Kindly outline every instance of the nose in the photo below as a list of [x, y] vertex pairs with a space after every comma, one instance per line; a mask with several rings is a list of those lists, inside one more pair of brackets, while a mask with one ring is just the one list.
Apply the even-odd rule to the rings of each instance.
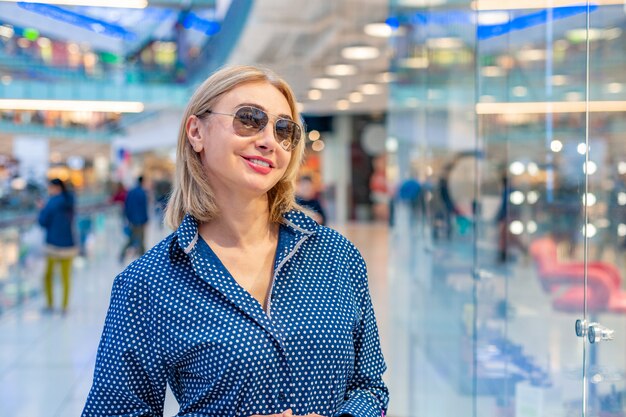
[[256, 146], [265, 149], [273, 149], [273, 145], [274, 146], [278, 145], [278, 140], [275, 135], [274, 125], [272, 121], [268, 121], [267, 125], [260, 131], [256, 138]]

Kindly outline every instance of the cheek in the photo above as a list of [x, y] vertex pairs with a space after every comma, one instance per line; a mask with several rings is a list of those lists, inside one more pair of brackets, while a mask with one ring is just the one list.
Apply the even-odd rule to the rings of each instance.
[[280, 154], [279, 158], [280, 164], [280, 168], [283, 172], [287, 170], [292, 157], [292, 153], [284, 151]]

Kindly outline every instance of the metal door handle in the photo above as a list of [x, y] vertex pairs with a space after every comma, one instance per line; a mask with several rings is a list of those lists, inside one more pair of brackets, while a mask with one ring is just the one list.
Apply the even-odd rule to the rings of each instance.
[[589, 342], [593, 344], [593, 343], [597, 343], [601, 341], [609, 341], [614, 339], [614, 330], [605, 327], [599, 324], [595, 323], [589, 326], [587, 334]]

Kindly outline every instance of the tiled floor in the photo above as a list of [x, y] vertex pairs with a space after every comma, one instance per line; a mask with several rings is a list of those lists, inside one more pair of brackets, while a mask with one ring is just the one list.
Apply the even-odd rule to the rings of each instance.
[[[119, 247], [123, 239], [115, 219], [107, 219], [110, 224], [103, 228], [107, 232], [95, 239], [93, 254], [87, 261], [75, 263], [70, 309], [67, 315], [41, 313], [43, 301], [41, 295], [22, 307], [8, 311], [0, 316], [0, 417], [66, 417], [79, 416], [91, 384], [95, 356], [109, 300], [110, 291], [113, 279], [124, 267], [117, 262]], [[361, 250], [369, 268], [371, 290], [383, 340], [383, 349], [387, 354], [389, 344], [385, 338], [387, 301], [386, 283], [387, 229], [385, 225], [350, 225], [340, 228]], [[148, 236], [151, 243], [156, 243], [166, 232], [152, 227]], [[178, 411], [172, 397], [168, 395], [165, 416], [172, 416]], [[61, 290], [57, 287], [57, 297]]]

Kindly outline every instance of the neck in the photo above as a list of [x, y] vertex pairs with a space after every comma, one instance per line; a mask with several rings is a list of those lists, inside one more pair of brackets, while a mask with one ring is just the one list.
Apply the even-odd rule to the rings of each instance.
[[278, 226], [269, 222], [269, 210], [267, 198], [264, 198], [245, 202], [229, 201], [225, 204], [218, 204], [220, 215], [209, 222], [201, 224], [199, 228], [199, 232], [205, 240], [223, 247], [244, 247], [253, 246], [265, 241], [275, 238]]

